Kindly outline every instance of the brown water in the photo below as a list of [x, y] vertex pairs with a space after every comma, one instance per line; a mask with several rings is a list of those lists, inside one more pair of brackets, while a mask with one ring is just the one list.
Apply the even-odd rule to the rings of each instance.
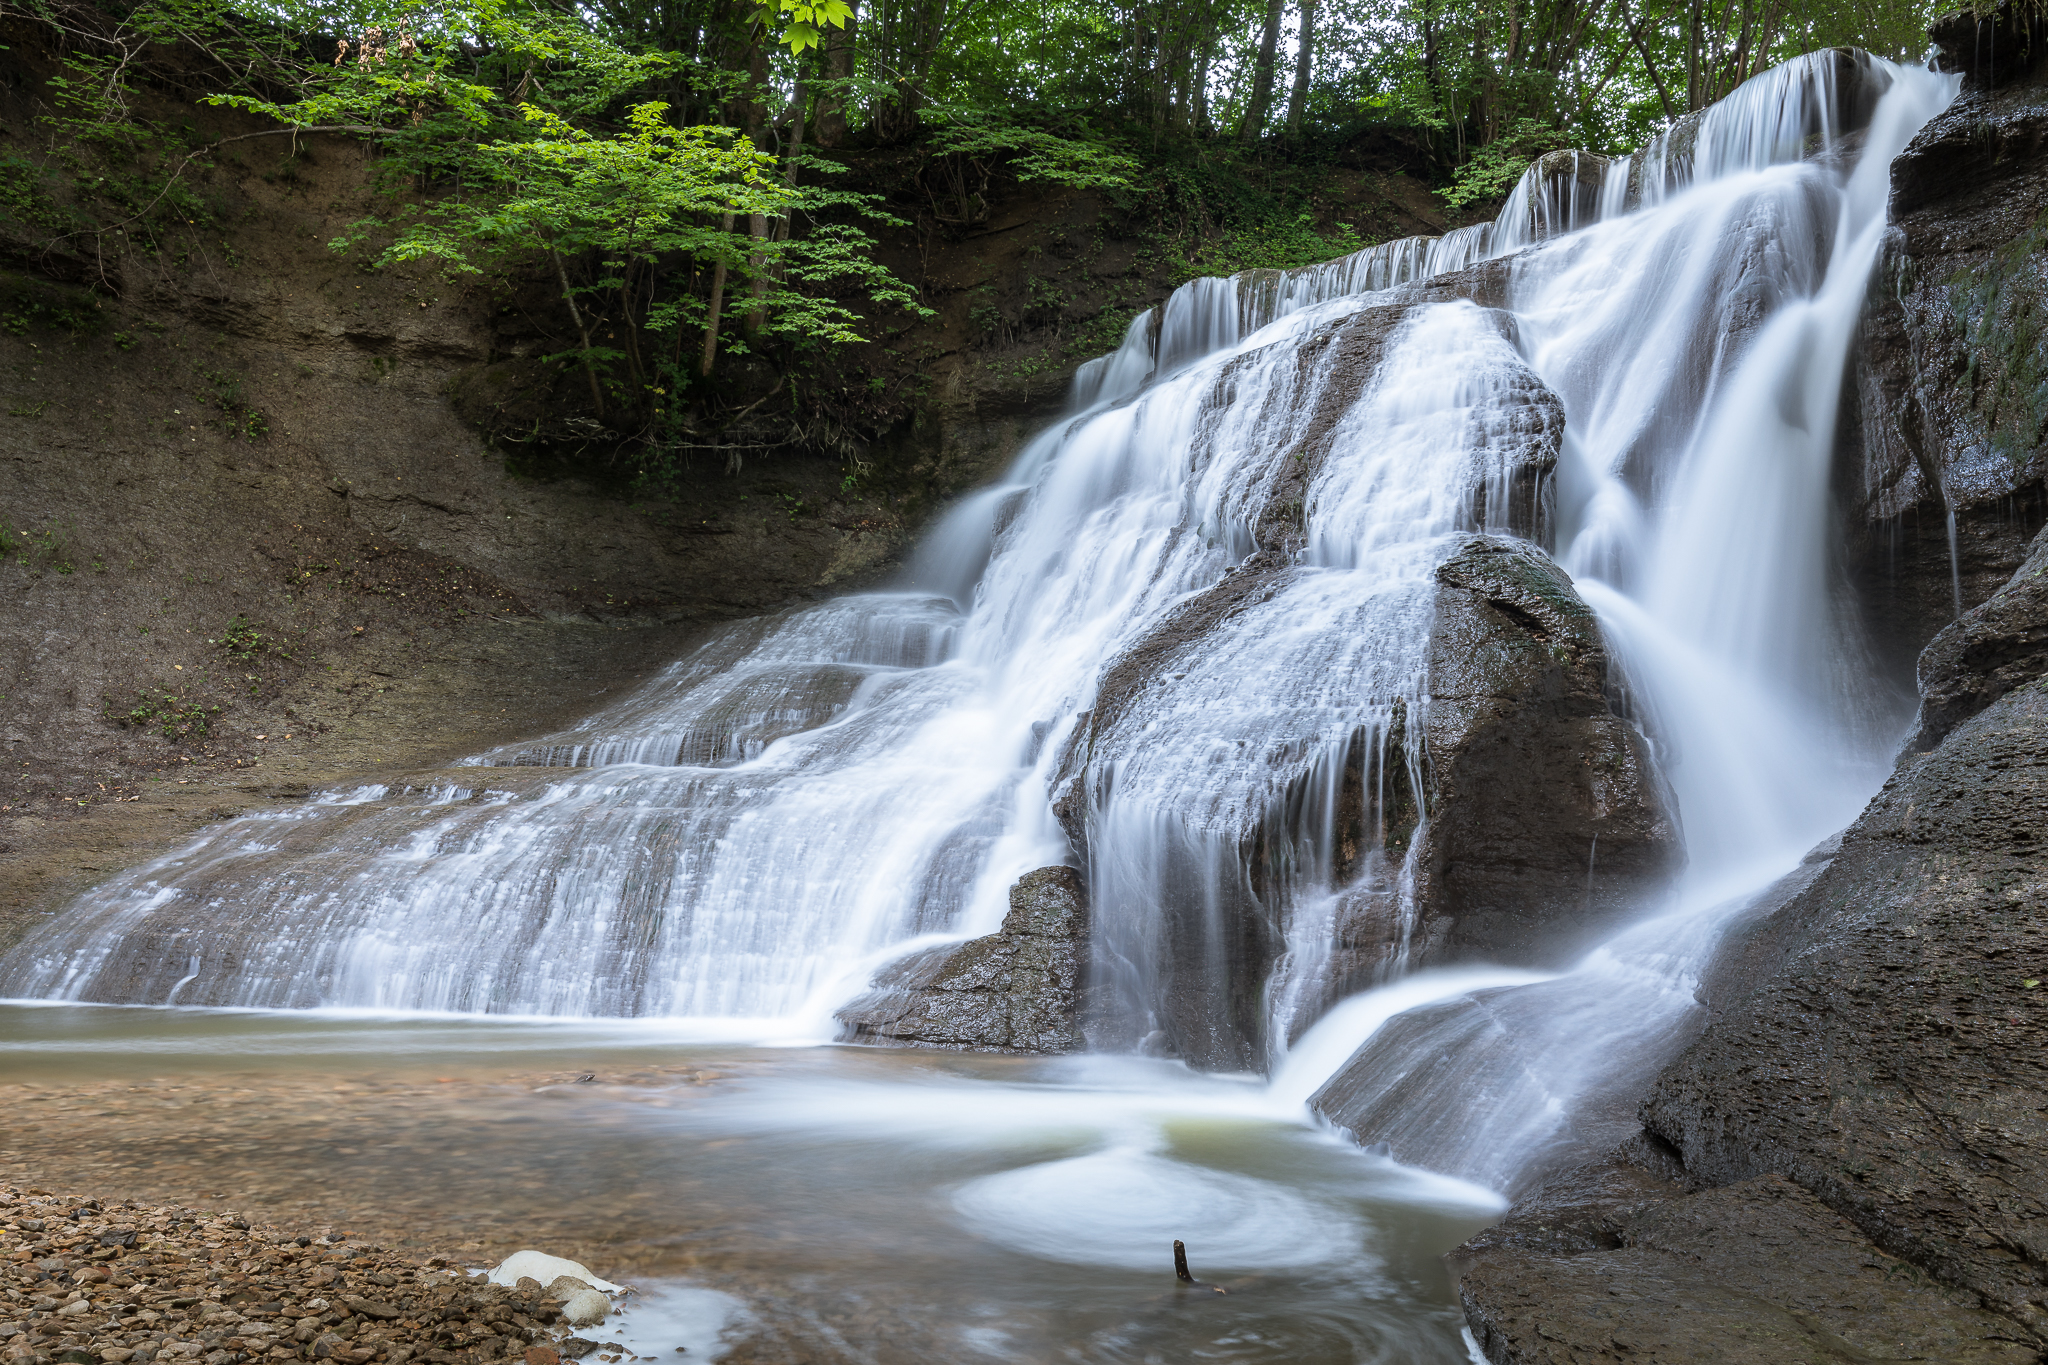
[[[645, 1292], [617, 1335], [643, 1352], [747, 1362], [1373, 1362], [1460, 1365], [1469, 1358], [1442, 1253], [1495, 1216], [1485, 1193], [1393, 1165], [1278, 1109], [1259, 1085], [1126, 1058], [1041, 1060], [685, 1041], [644, 1026], [0, 1004], [0, 1161], [10, 1175], [69, 1190], [236, 1209], [487, 1264], [524, 1245], [575, 1256]], [[1186, 1239], [1196, 1274], [1229, 1287], [1227, 1296], [1179, 1290], [1169, 1259], [1174, 1236]]]

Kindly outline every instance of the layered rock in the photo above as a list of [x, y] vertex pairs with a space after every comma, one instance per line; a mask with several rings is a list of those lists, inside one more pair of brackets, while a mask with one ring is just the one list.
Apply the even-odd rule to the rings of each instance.
[[838, 1013], [849, 1042], [987, 1052], [1066, 1053], [1085, 1049], [1081, 1018], [1089, 908], [1085, 888], [1076, 869], [1060, 866], [1038, 869], [1022, 877], [1010, 888], [1010, 908], [998, 933], [902, 959], [879, 976], [872, 991]]
[[2027, 557], [2005, 587], [1943, 629], [1923, 652], [1918, 665], [1921, 704], [1916, 733], [1907, 746], [1909, 754], [1931, 751], [1952, 729], [2019, 685], [2048, 671], [2048, 530], [2036, 536]]
[[1849, 508], [1850, 562], [1880, 654], [1902, 686], [1910, 685], [1910, 663], [1925, 642], [1962, 610], [1984, 600], [2013, 572], [2044, 515], [2042, 480], [2048, 466], [2048, 267], [2048, 99], [2039, 20], [2020, 18], [2009, 4], [1994, 17], [1948, 16], [1933, 27], [1944, 69], [1964, 73], [1963, 91], [1947, 110], [1926, 125], [1892, 166], [1891, 229], [1867, 305], [1850, 395], [1859, 418], [1845, 417], [1841, 482]]
[[1978, 1306], [1972, 1295], [1931, 1281], [1916, 1268], [1873, 1247], [1854, 1225], [1790, 1180], [1770, 1175], [1686, 1198], [1678, 1185], [1635, 1167], [1615, 1164], [1577, 1170], [1511, 1218], [1461, 1249], [1462, 1293], [1475, 1338], [1490, 1361], [1553, 1365], [1654, 1360], [1659, 1365], [1839, 1365], [1875, 1360], [1941, 1361], [1946, 1365], [2024, 1365], [2038, 1358], [2032, 1346], [2013, 1340], [2011, 1322]]

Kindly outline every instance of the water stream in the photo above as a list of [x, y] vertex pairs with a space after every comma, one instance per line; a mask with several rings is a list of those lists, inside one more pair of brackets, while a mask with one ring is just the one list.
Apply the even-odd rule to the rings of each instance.
[[[1028, 1063], [890, 1062], [819, 1049], [688, 1122], [779, 1142], [793, 1165], [852, 1150], [861, 1216], [952, 1249], [966, 1237], [1013, 1258], [1014, 1294], [916, 1271], [920, 1291], [962, 1306], [1134, 1293], [1173, 1236], [1199, 1237], [1237, 1270], [1283, 1276], [1304, 1323], [1327, 1323], [1335, 1300], [1376, 1305], [1309, 1347], [1271, 1303], [1200, 1330], [1224, 1359], [1461, 1360], [1447, 1286], [1420, 1269], [1564, 1144], [1589, 1141], [1590, 1098], [1674, 1039], [1721, 925], [1859, 809], [1878, 784], [1906, 716], [1872, 678], [1833, 554], [1828, 484], [1840, 381], [1883, 229], [1890, 160], [1955, 91], [1953, 78], [1830, 52], [1775, 68], [1631, 158], [1546, 157], [1491, 224], [1377, 247], [1323, 267], [1190, 283], [1077, 378], [1074, 406], [930, 534], [898, 591], [858, 594], [731, 626], [639, 690], [567, 732], [478, 756], [424, 791], [369, 786], [231, 820], [167, 857], [114, 878], [0, 960], [0, 996], [220, 1010], [360, 1010], [500, 1017], [506, 1030], [580, 1019], [655, 1021], [673, 1047], [830, 1041], [835, 1011], [906, 950], [995, 931], [1017, 875], [1081, 856], [1095, 904], [1095, 966], [1114, 1005], [1113, 1056]], [[1686, 869], [1619, 935], [1565, 973], [1470, 963], [1417, 972], [1402, 925], [1413, 887], [1374, 843], [1338, 872], [1343, 782], [1417, 785], [1435, 569], [1472, 532], [1533, 538], [1556, 557], [1595, 612], [1682, 824]], [[1261, 553], [1285, 560], [1272, 588], [1210, 625], [1176, 671], [1128, 695], [1104, 690], [1119, 661]], [[1371, 885], [1397, 920], [1373, 990], [1327, 1009], [1334, 906]], [[1061, 1359], [1145, 1359], [1167, 1336], [1070, 1338]], [[1255, 919], [1275, 935], [1271, 977], [1247, 993], [1236, 938]], [[1048, 1359], [1000, 1324], [963, 1340], [993, 1359]], [[1309, 1112], [1342, 1091], [1344, 1121], [1392, 1159], [1335, 1140]], [[1528, 475], [1537, 438], [1561, 441], [1555, 470]]]

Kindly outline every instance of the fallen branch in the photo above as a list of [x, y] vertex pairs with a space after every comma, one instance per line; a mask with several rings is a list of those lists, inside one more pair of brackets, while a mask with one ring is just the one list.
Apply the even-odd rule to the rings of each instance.
[[1227, 1290], [1221, 1286], [1201, 1282], [1193, 1277], [1188, 1266], [1184, 1241], [1176, 1239], [1173, 1244], [1174, 1265], [1177, 1279], [1188, 1286], [1206, 1289], [1217, 1295], [1227, 1294]]

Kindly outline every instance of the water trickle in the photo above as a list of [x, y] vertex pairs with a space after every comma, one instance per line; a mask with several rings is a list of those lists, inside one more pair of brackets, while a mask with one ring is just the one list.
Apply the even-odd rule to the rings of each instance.
[[[1405, 1159], [1502, 1186], [1557, 1141], [1618, 1056], [1647, 1057], [1690, 1007], [1690, 983], [1725, 916], [1855, 810], [1879, 779], [1886, 736], [1829, 555], [1827, 472], [1842, 366], [1882, 231], [1888, 161], [1954, 91], [1951, 79], [1832, 51], [1777, 67], [1627, 160], [1556, 154], [1531, 167], [1494, 223], [1374, 247], [1327, 265], [1187, 284], [1075, 378], [1074, 410], [1023, 449], [1000, 485], [966, 499], [927, 537], [898, 591], [860, 594], [731, 626], [646, 685], [567, 732], [481, 755], [433, 791], [366, 789], [228, 822], [169, 856], [116, 878], [0, 960], [0, 993], [68, 1000], [776, 1021], [766, 1033], [830, 1036], [832, 1010], [905, 948], [994, 931], [1016, 875], [1074, 857], [1087, 864], [1111, 1040], [1228, 1068], [1270, 1068], [1291, 1111], [1310, 1099]], [[1390, 813], [1407, 800], [1403, 838], [1429, 827], [1421, 767], [1436, 570], [1475, 531], [1552, 548], [1598, 616], [1632, 717], [1652, 739], [1675, 798], [1690, 865], [1654, 927], [1630, 930], [1565, 976], [1411, 977], [1415, 870], [1390, 843]], [[1367, 903], [1393, 927], [1363, 977], [1389, 984], [1330, 1013], [1340, 925]], [[1170, 1203], [1185, 1172], [1153, 1172], [1143, 1147], [1115, 1147], [1070, 1172], [1076, 1186], [1142, 1176]], [[1016, 1224], [1037, 1176], [962, 1194], [967, 1215]], [[1287, 1220], [1244, 1190], [1210, 1182], [1216, 1206]]]

